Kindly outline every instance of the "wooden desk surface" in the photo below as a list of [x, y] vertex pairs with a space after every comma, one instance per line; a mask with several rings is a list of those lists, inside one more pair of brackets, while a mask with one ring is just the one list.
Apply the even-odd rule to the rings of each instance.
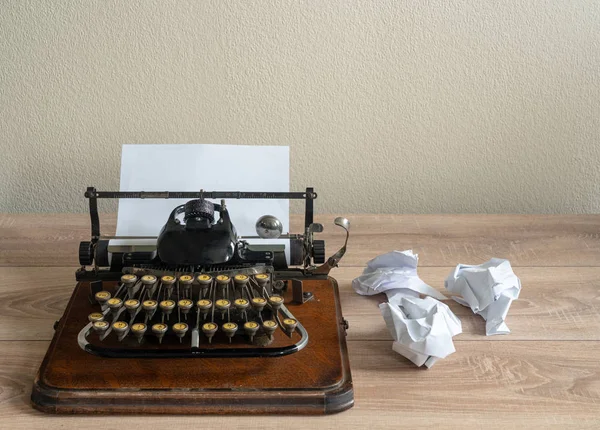
[[[0, 428], [168, 428], [265, 428], [290, 429], [310, 427], [345, 429], [349, 428], [454, 427], [473, 426], [490, 428], [575, 427], [599, 428], [600, 420], [600, 216], [446, 215], [351, 215], [352, 228], [349, 252], [333, 275], [339, 280], [344, 314], [350, 325], [348, 343], [355, 390], [355, 407], [344, 413], [322, 417], [261, 416], [257, 417], [163, 416], [47, 416], [29, 407], [30, 387], [53, 333], [52, 325], [61, 315], [73, 288], [79, 240], [89, 240], [89, 221], [86, 215], [14, 215], [0, 215], [0, 408]], [[523, 285], [520, 299], [512, 304], [507, 321], [512, 333], [505, 336], [485, 337], [484, 321], [453, 301], [446, 302], [462, 321], [464, 333], [454, 338], [457, 352], [428, 370], [417, 368], [391, 350], [391, 341], [377, 307], [383, 297], [361, 297], [352, 292], [351, 283], [369, 258], [394, 249], [413, 249], [420, 257], [419, 273], [423, 280], [442, 291], [444, 279], [457, 263], [479, 264], [493, 256], [509, 258]], [[343, 234], [332, 225], [333, 215], [316, 217], [326, 226], [325, 237], [330, 252], [341, 243]], [[105, 234], [114, 232], [115, 215], [101, 217]], [[291, 231], [298, 231], [302, 219], [293, 216]]]

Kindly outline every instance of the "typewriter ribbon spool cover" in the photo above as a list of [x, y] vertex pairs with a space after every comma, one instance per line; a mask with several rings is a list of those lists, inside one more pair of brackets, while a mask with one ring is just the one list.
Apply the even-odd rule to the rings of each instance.
[[[32, 393], [32, 406], [49, 413], [323, 414], [342, 411], [353, 406], [353, 391], [345, 338], [347, 327], [341, 311], [337, 282], [328, 275], [345, 254], [351, 224], [342, 217], [326, 226], [345, 236], [345, 245], [325, 259], [325, 243], [317, 237], [324, 227], [313, 220], [313, 209], [317, 195], [312, 188], [289, 193], [288, 149], [284, 147], [234, 147], [219, 145], [139, 145], [123, 147], [122, 189], [118, 193], [87, 188], [91, 225], [91, 238], [79, 245], [80, 268], [76, 272], [77, 284], [35, 380]], [[167, 180], [170, 191], [138, 184], [141, 169], [157, 157], [190, 167], [172, 171], [178, 182]], [[98, 200], [120, 198], [118, 235], [103, 236], [98, 211]], [[304, 201], [304, 227], [296, 233], [288, 232], [288, 200]], [[255, 184], [248, 184], [255, 165], [251, 159], [261, 160], [261, 165], [281, 164], [284, 168], [271, 170], [281, 178], [260, 177]], [[243, 177], [244, 191], [216, 186], [215, 173]], [[229, 166], [226, 172], [211, 170], [210, 165]]]

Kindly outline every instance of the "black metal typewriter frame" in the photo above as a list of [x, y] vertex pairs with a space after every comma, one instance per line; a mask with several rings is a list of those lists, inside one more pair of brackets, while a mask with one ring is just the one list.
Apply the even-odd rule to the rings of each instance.
[[305, 192], [257, 192], [207, 191], [201, 190], [197, 192], [181, 191], [126, 191], [122, 192], [108, 191], [99, 191], [94, 187], [88, 187], [85, 193], [85, 197], [89, 200], [89, 207], [91, 223], [91, 240], [92, 244], [97, 243], [100, 238], [100, 222], [98, 208], [98, 199], [200, 199], [204, 198], [209, 199], [274, 199], [305, 200], [305, 229], [309, 227], [314, 221], [314, 204], [313, 200], [317, 198], [314, 188], [308, 187]]

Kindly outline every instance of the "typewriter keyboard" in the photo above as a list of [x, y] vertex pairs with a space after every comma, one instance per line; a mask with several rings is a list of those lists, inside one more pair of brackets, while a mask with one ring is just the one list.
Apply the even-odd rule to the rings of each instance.
[[269, 273], [249, 274], [201, 274], [192, 274], [156, 276], [152, 274], [143, 275], [125, 274], [113, 291], [102, 290], [95, 294], [96, 309], [88, 315], [88, 324], [83, 331], [85, 339], [94, 332], [100, 342], [121, 342], [130, 348], [149, 346], [158, 347], [166, 342], [171, 344], [178, 343], [194, 348], [204, 347], [215, 342], [249, 344], [259, 348], [269, 346], [278, 330], [289, 338], [302, 327], [285, 306], [283, 281], [275, 282]]

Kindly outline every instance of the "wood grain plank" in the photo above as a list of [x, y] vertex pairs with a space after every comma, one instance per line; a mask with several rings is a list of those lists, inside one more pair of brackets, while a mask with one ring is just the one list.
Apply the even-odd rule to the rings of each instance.
[[[589, 267], [575, 268], [523, 268], [516, 268], [516, 273], [521, 277], [523, 288], [520, 299], [513, 303], [507, 321], [512, 333], [506, 336], [485, 337], [485, 322], [466, 308], [453, 301], [446, 302], [462, 321], [464, 331], [455, 340], [494, 341], [535, 340], [600, 340], [600, 268]], [[52, 326], [61, 316], [75, 285], [73, 268], [5, 268], [0, 268], [0, 340], [22, 340], [51, 339], [53, 332]], [[351, 280], [362, 272], [360, 268], [338, 268], [334, 273], [339, 283], [341, 300], [344, 315], [350, 324], [348, 340], [386, 340], [390, 338], [377, 306], [384, 299], [383, 295], [367, 297], [357, 295], [351, 288]], [[452, 268], [425, 268], [418, 269], [423, 280], [441, 291], [444, 280]]]
[[4, 342], [0, 343], [4, 351], [0, 358], [0, 427], [13, 429], [81, 427], [98, 426], [105, 428], [132, 428], [137, 425], [146, 428], [187, 428], [191, 426], [206, 428], [273, 428], [296, 429], [311, 427], [361, 429], [387, 426], [417, 428], [431, 427], [460, 428], [471, 426], [490, 428], [522, 427], [529, 428], [585, 428], [597, 428], [600, 424], [600, 362], [596, 359], [600, 354], [600, 342], [461, 342], [458, 351], [429, 370], [416, 368], [403, 358], [392, 352], [388, 342], [348, 342], [355, 385], [356, 405], [348, 412], [326, 417], [248, 417], [104, 416], [84, 417], [48, 416], [29, 408], [29, 396], [33, 378], [47, 347], [47, 342]]
[[[480, 263], [492, 257], [507, 257], [514, 266], [591, 266], [600, 265], [600, 215], [348, 215], [352, 223], [351, 242], [343, 263], [347, 266], [362, 266], [370, 259], [384, 252], [396, 249], [413, 249], [420, 254], [420, 266], [453, 266], [459, 263]], [[89, 240], [90, 234], [89, 217], [85, 214], [0, 214], [0, 266], [77, 266], [78, 241]], [[325, 224], [325, 232], [319, 236], [326, 240], [329, 252], [333, 252], [342, 243], [343, 233], [331, 223], [336, 215], [316, 215], [316, 221]], [[116, 214], [106, 214], [101, 217], [104, 234], [114, 234], [116, 221]], [[301, 231], [302, 217], [293, 214], [290, 221], [292, 233]]]

